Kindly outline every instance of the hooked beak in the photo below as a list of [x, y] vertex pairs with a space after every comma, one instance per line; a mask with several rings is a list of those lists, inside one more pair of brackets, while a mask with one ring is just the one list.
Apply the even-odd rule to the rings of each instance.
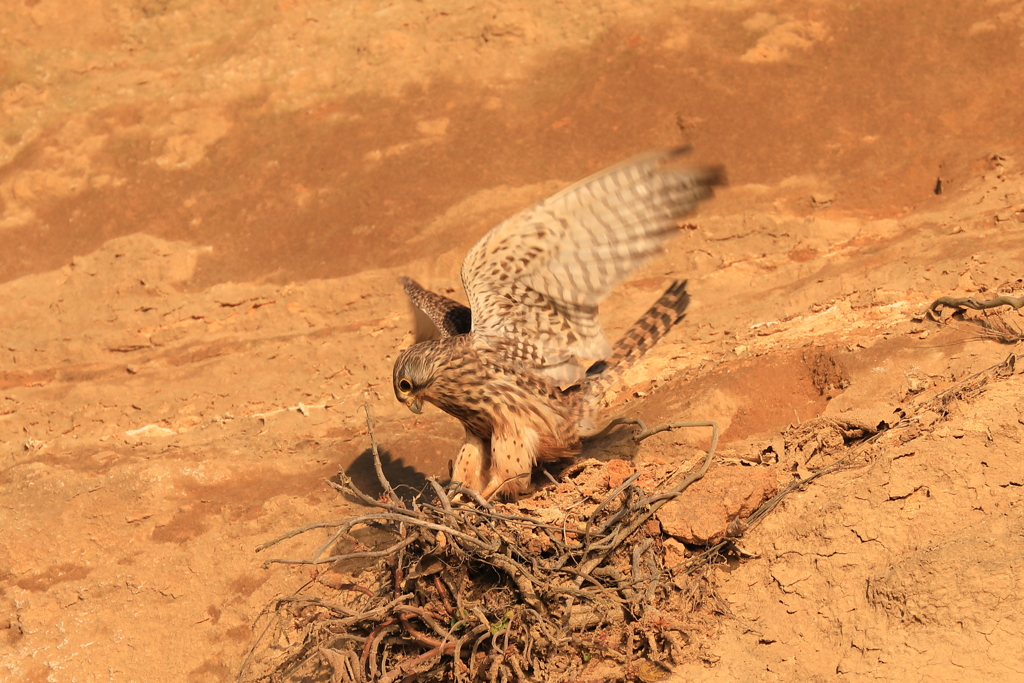
[[415, 414], [421, 414], [422, 410], [422, 405], [420, 399], [415, 399], [410, 402], [406, 403], [407, 407]]

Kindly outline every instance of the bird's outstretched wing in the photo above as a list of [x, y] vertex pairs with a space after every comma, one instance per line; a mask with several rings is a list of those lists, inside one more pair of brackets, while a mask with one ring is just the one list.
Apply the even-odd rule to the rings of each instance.
[[663, 242], [677, 232], [677, 221], [713, 194], [713, 187], [724, 181], [722, 168], [691, 168], [668, 165], [688, 150], [684, 148], [643, 154], [600, 172], [507, 219], [484, 236], [470, 251], [462, 265], [462, 279], [470, 302], [474, 335], [481, 341], [564, 385], [578, 380], [584, 373], [577, 359], [603, 359], [611, 350], [598, 323], [598, 306], [614, 285], [659, 251]]
[[412, 305], [415, 317], [415, 342], [418, 342], [469, 333], [471, 329], [471, 312], [469, 308], [453, 300], [425, 289], [412, 279], [405, 277], [399, 279]]

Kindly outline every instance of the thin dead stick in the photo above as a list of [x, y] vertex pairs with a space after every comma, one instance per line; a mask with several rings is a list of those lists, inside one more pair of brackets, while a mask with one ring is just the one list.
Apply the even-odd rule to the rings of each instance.
[[[710, 427], [712, 431], [711, 443], [702, 465], [698, 470], [675, 486], [665, 493], [676, 495], [680, 494], [696, 481], [703, 477], [709, 468], [719, 439], [719, 429], [717, 423], [713, 421], [692, 421], [667, 423], [648, 430], [641, 420], [637, 419], [632, 423], [641, 427], [641, 433], [633, 437], [637, 441], [641, 441], [655, 434], [675, 428]], [[600, 557], [589, 561], [593, 564], [589, 568], [584, 564], [588, 573], [602, 561], [625, 539], [644, 523], [664, 505], [670, 498], [664, 498], [651, 503], [647, 511], [635, 518], [626, 529], [618, 532], [612, 545], [601, 553]]]
[[[410, 514], [403, 514], [391, 512], [379, 512], [331, 523], [331, 525], [338, 526], [339, 530], [336, 535], [345, 533], [358, 524], [368, 524], [373, 522], [396, 521], [436, 531], [441, 531], [472, 544], [487, 549], [494, 550], [478, 538], [469, 535], [444, 524], [430, 522]], [[260, 549], [267, 547], [282, 540], [316, 528], [323, 528], [327, 524], [311, 524], [265, 544]]]
[[454, 511], [451, 505], [451, 502], [448, 496], [444, 490], [434, 477], [428, 478], [428, 482], [434, 491], [444, 510], [447, 516], [454, 515]]
[[[259, 645], [266, 636], [274, 621], [268, 621], [264, 628], [256, 638], [253, 643], [242, 662], [239, 669], [236, 680], [240, 683], [248, 668], [249, 664]], [[256, 618], [252, 625], [252, 629], [255, 629], [259, 620], [269, 612], [269, 604], [260, 613]], [[305, 589], [314, 584], [314, 580], [309, 580], [293, 593], [292, 596], [297, 596]]]
[[393, 504], [377, 499], [371, 497], [364, 493], [352, 484], [352, 479], [342, 471], [339, 475], [340, 484], [327, 479], [324, 480], [327, 484], [336, 490], [344, 494], [354, 496], [368, 506], [390, 510], [398, 513], [415, 515], [417, 512], [406, 507], [404, 504], [400, 505]]
[[340, 605], [326, 601], [320, 598], [295, 595], [275, 599], [276, 605], [292, 604], [313, 605], [325, 608], [343, 617], [348, 617], [359, 616], [359, 613]]
[[263, 568], [267, 568], [272, 564], [301, 565], [311, 565], [332, 564], [348, 560], [359, 559], [384, 557], [396, 552], [418, 540], [418, 536], [412, 535], [385, 549], [376, 551], [364, 551], [348, 553], [321, 558], [317, 556], [311, 559], [301, 559], [295, 560], [276, 558], [266, 560], [263, 564]]
[[401, 507], [405, 507], [404, 503], [397, 497], [390, 483], [383, 472], [382, 465], [380, 459], [378, 444], [373, 427], [373, 421], [370, 412], [370, 405], [367, 403], [362, 406], [366, 415], [366, 421], [367, 427], [371, 441], [371, 447], [376, 474], [389, 500]]
[[403, 661], [400, 665], [392, 669], [380, 678], [380, 683], [392, 683], [401, 676], [404, 677], [413, 674], [422, 673], [430, 669], [432, 664], [431, 660], [436, 657], [438, 658], [442, 655], [443, 647], [437, 647], [417, 657]]
[[528, 478], [532, 475], [528, 471], [523, 473], [517, 474], [507, 478], [492, 492], [486, 500], [489, 503], [501, 492], [507, 483], [523, 478]]
[[[584, 535], [584, 546], [589, 545], [591, 534], [591, 526], [598, 513], [604, 509], [610, 502], [616, 498], [639, 478], [641, 472], [636, 472], [625, 480], [621, 484], [608, 494], [605, 498], [588, 517]], [[598, 533], [604, 530], [606, 523]]]
[[276, 538], [257, 546], [256, 552], [260, 552], [269, 548], [285, 540], [302, 534], [314, 529], [341, 526], [347, 519], [312, 523], [292, 530]]
[[[717, 423], [713, 421], [688, 421], [667, 423], [648, 430], [643, 421], [638, 418], [617, 418], [599, 433], [606, 434], [619, 425], [632, 424], [640, 427], [641, 431], [632, 438], [638, 442], [660, 432], [675, 428], [710, 427], [712, 431], [711, 443], [702, 465], [697, 471], [666, 492], [675, 496], [681, 493], [693, 483], [703, 477], [709, 468], [718, 442], [719, 430]], [[650, 504], [646, 512], [639, 515], [624, 529], [619, 529], [612, 537], [607, 547], [602, 547], [594, 558], [587, 559], [586, 551], [580, 565], [580, 570], [584, 575], [592, 573], [594, 569], [601, 565], [614, 550], [672, 498], [663, 498]], [[574, 598], [567, 599], [564, 622], [569, 623]], [[578, 589], [584, 580], [582, 576], [575, 581]]]

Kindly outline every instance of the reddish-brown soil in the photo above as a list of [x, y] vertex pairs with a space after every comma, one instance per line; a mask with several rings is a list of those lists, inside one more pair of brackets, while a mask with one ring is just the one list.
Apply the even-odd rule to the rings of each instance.
[[[717, 419], [723, 430], [723, 457], [742, 457], [771, 443], [782, 479], [821, 466], [815, 445], [780, 436], [821, 416], [912, 414], [847, 468], [793, 495], [741, 540], [748, 559], [716, 571], [717, 590], [729, 608], [704, 661], [677, 668], [677, 681], [1024, 680], [1024, 446], [1024, 365], [949, 403], [948, 417], [919, 407], [924, 400], [1014, 352], [963, 320], [940, 325], [918, 317], [938, 295], [1022, 294], [1024, 270], [1024, 3], [1017, 0], [914, 2], [517, 2], [385, 1], [27, 0], [0, 7], [0, 643], [0, 679], [15, 681], [228, 681], [237, 675], [263, 605], [307, 579], [307, 570], [263, 564], [255, 546], [291, 528], [353, 512], [324, 482], [341, 468], [368, 479], [369, 439], [360, 405], [370, 403], [393, 479], [413, 485], [444, 474], [462, 435], [457, 422], [433, 409], [415, 417], [394, 401], [390, 385], [394, 355], [411, 341], [409, 311], [395, 277], [404, 273], [461, 299], [457, 267], [469, 246], [501, 218], [602, 167], [641, 150], [689, 142], [695, 162], [725, 164], [730, 181], [659, 258], [616, 290], [602, 310], [610, 338], [621, 332], [673, 278], [689, 278], [693, 302], [685, 322], [628, 374], [608, 410], [648, 421]], [[652, 436], [631, 457], [677, 459], [707, 440], [698, 430]], [[622, 441], [612, 441], [602, 455], [622, 457]], [[277, 552], [306, 555], [308, 540]], [[1020, 327], [1021, 314], [1003, 310], [1001, 319]]]

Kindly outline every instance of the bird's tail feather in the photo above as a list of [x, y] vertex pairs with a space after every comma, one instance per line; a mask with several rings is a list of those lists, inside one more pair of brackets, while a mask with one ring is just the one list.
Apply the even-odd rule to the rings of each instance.
[[687, 281], [675, 281], [652, 306], [631, 326], [620, 340], [613, 345], [611, 355], [605, 360], [594, 364], [587, 372], [588, 378], [584, 381], [583, 394], [584, 414], [580, 427], [589, 432], [600, 401], [610, 387], [651, 348], [681, 320], [690, 301], [690, 297], [686, 290]]

